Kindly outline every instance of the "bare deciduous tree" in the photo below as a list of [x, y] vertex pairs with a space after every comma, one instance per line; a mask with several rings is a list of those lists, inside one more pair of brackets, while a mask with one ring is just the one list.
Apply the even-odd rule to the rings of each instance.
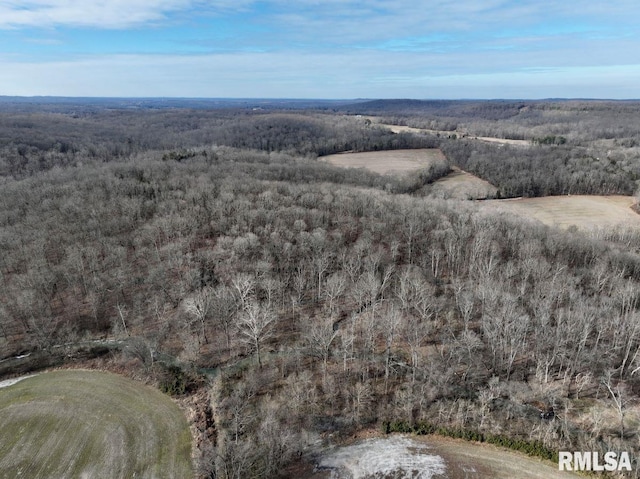
[[206, 287], [197, 291], [192, 295], [184, 300], [184, 308], [187, 313], [195, 319], [198, 324], [198, 333], [206, 345], [209, 341], [206, 332], [206, 321], [212, 306], [213, 293], [211, 287]]
[[255, 289], [255, 279], [252, 275], [245, 273], [239, 273], [232, 276], [231, 282], [241, 309], [245, 309], [249, 300], [253, 294]]
[[221, 325], [224, 332], [227, 348], [231, 348], [231, 336], [232, 322], [237, 312], [237, 304], [231, 288], [224, 285], [219, 285], [213, 288], [211, 300], [211, 313], [216, 324]]
[[619, 428], [620, 426], [620, 438], [623, 439], [625, 432], [625, 426], [624, 421], [629, 400], [628, 393], [626, 389], [626, 385], [620, 381], [614, 382], [613, 378], [614, 372], [610, 370], [604, 373], [605, 374], [601, 381], [608, 391], [612, 399], [620, 421]]
[[373, 397], [372, 391], [368, 383], [364, 382], [357, 382], [356, 384], [349, 388], [349, 395], [351, 410], [351, 416], [353, 421], [359, 421], [365, 413], [367, 407], [371, 404]]
[[347, 277], [343, 272], [339, 271], [329, 276], [324, 283], [322, 294], [327, 305], [328, 315], [333, 316], [336, 312], [336, 302], [344, 295], [347, 284]]
[[334, 325], [334, 320], [328, 316], [308, 318], [304, 327], [303, 337], [306, 343], [309, 353], [315, 357], [322, 359], [323, 367], [323, 373], [326, 378], [327, 366], [331, 350], [331, 346], [338, 334], [338, 330]]
[[262, 368], [261, 349], [263, 344], [268, 338], [272, 336], [277, 316], [270, 308], [260, 304], [254, 300], [250, 300], [240, 314], [237, 324], [241, 338], [253, 351], [256, 355], [258, 366]]

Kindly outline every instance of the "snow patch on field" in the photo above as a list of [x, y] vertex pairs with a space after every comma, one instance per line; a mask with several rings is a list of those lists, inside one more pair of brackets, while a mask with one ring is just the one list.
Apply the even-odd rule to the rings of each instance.
[[402, 436], [392, 436], [394, 437], [369, 439], [350, 446], [342, 447], [323, 456], [318, 463], [319, 469], [327, 469], [331, 471], [330, 479], [430, 479], [440, 475], [444, 476], [446, 468], [444, 459], [437, 455], [429, 454], [427, 445]]
[[0, 389], [3, 388], [11, 386], [24, 379], [35, 376], [36, 375], [26, 375], [28, 376], [24, 376], [16, 378], [0, 381]]

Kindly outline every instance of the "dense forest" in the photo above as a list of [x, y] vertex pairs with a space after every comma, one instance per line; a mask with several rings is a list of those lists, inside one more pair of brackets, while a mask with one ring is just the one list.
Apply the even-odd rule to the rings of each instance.
[[[92, 340], [115, 340], [115, 348], [89, 346], [96, 365], [128, 369], [188, 402], [196, 403], [197, 474], [209, 478], [276, 477], [322, 436], [344, 437], [358, 429], [412, 430], [425, 423], [434, 429], [509, 438], [542, 450], [629, 450], [637, 457], [640, 381], [640, 231], [621, 228], [590, 235], [550, 228], [533, 221], [480, 211], [472, 202], [435, 199], [424, 195], [440, 171], [399, 178], [330, 166], [317, 156], [343, 151], [440, 147], [451, 162], [496, 184], [502, 197], [579, 193], [634, 193], [640, 165], [634, 147], [640, 120], [626, 103], [459, 104], [392, 106], [384, 103], [349, 105], [353, 115], [327, 109], [276, 111], [245, 109], [164, 109], [137, 111], [113, 108], [78, 111], [4, 109], [0, 116], [0, 357], [3, 375], [13, 374], [11, 357], [32, 353], [44, 365], [72, 360]], [[386, 121], [421, 128], [466, 131], [468, 138], [408, 133], [395, 134], [358, 114], [383, 114]], [[525, 147], [477, 142], [473, 135], [509, 136], [520, 130], [525, 140], [562, 134], [566, 144], [538, 142]], [[589, 110], [588, 129], [581, 129], [582, 108]]]

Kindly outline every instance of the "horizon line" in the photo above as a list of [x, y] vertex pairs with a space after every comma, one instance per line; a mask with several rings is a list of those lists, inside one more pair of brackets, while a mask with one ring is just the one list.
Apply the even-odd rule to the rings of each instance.
[[350, 101], [359, 102], [384, 101], [414, 101], [418, 102], [459, 101], [477, 101], [481, 102], [500, 101], [525, 101], [530, 102], [553, 101], [604, 101], [617, 102], [640, 101], [640, 98], [617, 98], [595, 97], [547, 97], [533, 98], [517, 97], [475, 98], [471, 97], [457, 98], [427, 98], [405, 97], [357, 97], [353, 98], [307, 97], [236, 97], [174, 96], [117, 96], [51, 95], [0, 95], [0, 101], [13, 100], [44, 100], [48, 99], [57, 100], [135, 100], [139, 101], [158, 100], [223, 101], [292, 101], [296, 102], [301, 101], [340, 102]]

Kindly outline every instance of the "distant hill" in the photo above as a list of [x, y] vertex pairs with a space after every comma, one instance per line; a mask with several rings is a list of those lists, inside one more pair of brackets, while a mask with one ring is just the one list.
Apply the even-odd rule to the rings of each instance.
[[347, 103], [353, 104], [354, 100], [296, 99], [228, 98], [116, 98], [94, 97], [67, 97], [45, 96], [24, 97], [16, 96], [0, 96], [0, 111], [49, 111], [67, 113], [71, 111], [94, 111], [104, 109], [121, 109], [134, 110], [157, 109], [245, 109], [254, 110], [263, 109], [268, 110], [329, 109], [343, 106]]
[[467, 120], [481, 119], [490, 120], [503, 120], [512, 118], [528, 108], [555, 109], [560, 105], [569, 109], [580, 107], [593, 108], [600, 104], [609, 109], [613, 105], [635, 105], [638, 100], [607, 100], [585, 99], [555, 99], [529, 100], [502, 100], [498, 99], [486, 100], [436, 100], [392, 99], [364, 100], [344, 105], [336, 108], [340, 111], [353, 114], [382, 115], [427, 116], [433, 117], [460, 118]]
[[497, 100], [430, 100], [396, 99], [391, 100], [378, 100], [366, 101], [343, 106], [339, 108], [346, 112], [358, 114], [381, 115], [425, 115], [439, 117], [472, 119], [477, 118], [496, 120], [509, 118], [518, 114], [522, 108], [535, 103], [531, 101]]

